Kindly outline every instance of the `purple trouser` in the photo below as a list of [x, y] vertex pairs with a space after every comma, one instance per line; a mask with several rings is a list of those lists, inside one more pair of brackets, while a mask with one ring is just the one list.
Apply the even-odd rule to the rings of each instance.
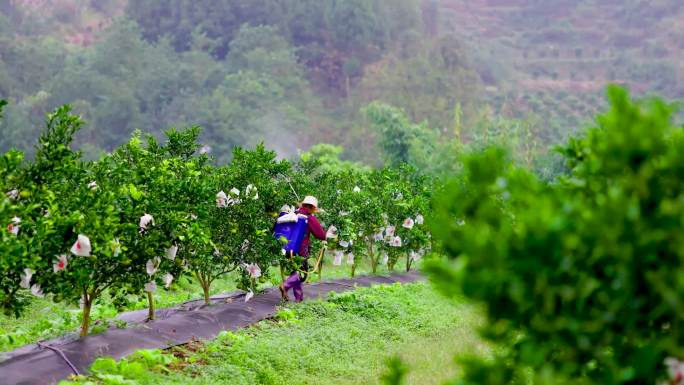
[[302, 282], [300, 276], [298, 272], [294, 272], [284, 281], [283, 286], [286, 292], [292, 287], [294, 295], [296, 301], [300, 303], [303, 299], [303, 295]]

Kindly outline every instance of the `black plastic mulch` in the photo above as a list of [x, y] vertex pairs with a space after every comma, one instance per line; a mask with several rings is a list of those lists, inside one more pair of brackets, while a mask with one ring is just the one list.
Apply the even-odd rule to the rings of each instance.
[[[0, 363], [0, 385], [24, 385], [53, 384], [77, 372], [83, 374], [97, 357], [108, 356], [118, 359], [131, 354], [140, 349], [163, 349], [187, 343], [194, 339], [211, 339], [224, 330], [236, 330], [274, 316], [277, 306], [281, 304], [280, 294], [277, 288], [273, 288], [245, 303], [243, 294], [214, 298], [222, 301], [211, 306], [201, 306], [196, 302], [187, 303], [176, 308], [162, 309], [156, 312], [157, 319], [151, 322], [138, 324], [134, 327], [122, 329], [111, 328], [102, 333], [78, 339], [62, 338], [22, 347], [8, 354], [8, 358]], [[340, 292], [351, 290], [357, 287], [367, 287], [375, 284], [404, 283], [414, 282], [423, 279], [417, 272], [387, 276], [363, 276], [352, 279], [344, 279], [313, 283], [305, 286], [305, 299], [325, 298], [331, 291]], [[143, 320], [146, 314], [146, 310], [124, 314], [118, 318], [133, 324]]]

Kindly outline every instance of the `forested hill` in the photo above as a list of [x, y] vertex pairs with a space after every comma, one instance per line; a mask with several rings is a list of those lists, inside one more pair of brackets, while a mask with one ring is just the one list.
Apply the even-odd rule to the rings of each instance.
[[[199, 124], [205, 128], [204, 138], [221, 155], [237, 144], [250, 145], [262, 139], [285, 155], [319, 141], [337, 142], [356, 148], [354, 141], [369, 142], [361, 134], [348, 132], [357, 126], [358, 107], [367, 104], [368, 98], [360, 96], [351, 100], [352, 91], [361, 83], [366, 67], [407, 46], [406, 41], [422, 41], [424, 33], [420, 0], [398, 0], [390, 2], [375, 0], [267, 0], [198, 2], [186, 0], [155, 1], [91, 0], [0, 0], [0, 95], [10, 99], [0, 139], [0, 150], [14, 145], [29, 151], [46, 112], [63, 103], [70, 103], [89, 123], [79, 138], [82, 148], [92, 153], [113, 148], [138, 127], [154, 133], [173, 125]], [[367, 148], [359, 148], [353, 156], [362, 157]], [[370, 79], [375, 86], [382, 87], [384, 80]], [[411, 53], [423, 55], [428, 48], [420, 48]]]
[[226, 156], [233, 145], [252, 145], [262, 140], [286, 157], [320, 142], [345, 145], [347, 157], [376, 163], [375, 138], [366, 107], [376, 99], [404, 110], [410, 122], [423, 122], [420, 138], [442, 136], [469, 143], [503, 138], [508, 143], [510, 135], [533, 135], [534, 148], [545, 149], [584, 125], [602, 104], [605, 82], [621, 82], [642, 93], [654, 91], [673, 97], [683, 97], [684, 8], [679, 0], [638, 1], [502, 0], [219, 0], [210, 2], [137, 0], [0, 0], [0, 97], [11, 101], [0, 124], [0, 151], [15, 146], [30, 152], [47, 112], [67, 102], [88, 121], [76, 143], [92, 157], [125, 141], [136, 128], [156, 134], [166, 127], [198, 124], [204, 128], [203, 140], [211, 145], [218, 158]]

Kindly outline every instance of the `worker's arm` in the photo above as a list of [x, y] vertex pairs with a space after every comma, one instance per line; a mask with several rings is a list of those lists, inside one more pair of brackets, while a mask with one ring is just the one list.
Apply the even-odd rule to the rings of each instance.
[[317, 218], [314, 215], [310, 215], [308, 221], [308, 226], [310, 231], [314, 236], [316, 238], [320, 240], [325, 240], [326, 238], [326, 232], [321, 225]]

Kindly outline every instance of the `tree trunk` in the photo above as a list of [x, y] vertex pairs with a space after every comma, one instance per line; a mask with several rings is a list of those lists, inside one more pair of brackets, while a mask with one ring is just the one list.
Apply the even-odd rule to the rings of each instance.
[[211, 303], [210, 294], [210, 288], [211, 282], [207, 276], [203, 274], [201, 274], [202, 280], [202, 286], [205, 304], [208, 305], [212, 304]]
[[371, 264], [372, 274], [376, 274], [377, 272], [378, 262], [376, 258], [375, 259], [375, 254], [373, 248], [373, 243], [369, 242], [368, 250], [368, 254], [370, 259]]
[[352, 265], [351, 272], [351, 277], [354, 278], [355, 276], [355, 272], [357, 265], [355, 261]]
[[84, 296], [84, 301], [82, 313], [81, 331], [80, 334], [81, 337], [88, 335], [90, 323], [90, 315], [92, 304], [92, 300], [86, 293]]
[[407, 257], [406, 268], [406, 272], [409, 272], [411, 267], [412, 261], [410, 256], [411, 255], [407, 253], [406, 259]]
[[210, 289], [210, 280], [201, 272], [195, 272], [195, 276], [199, 283], [203, 291], [204, 301], [205, 301], [205, 305], [210, 305], [210, 297], [209, 293]]
[[210, 300], [209, 285], [203, 284], [202, 284], [203, 293], [205, 304], [208, 305], [212, 302]]
[[154, 320], [155, 313], [154, 302], [153, 293], [151, 292], [147, 292], [148, 306], [148, 321]]

